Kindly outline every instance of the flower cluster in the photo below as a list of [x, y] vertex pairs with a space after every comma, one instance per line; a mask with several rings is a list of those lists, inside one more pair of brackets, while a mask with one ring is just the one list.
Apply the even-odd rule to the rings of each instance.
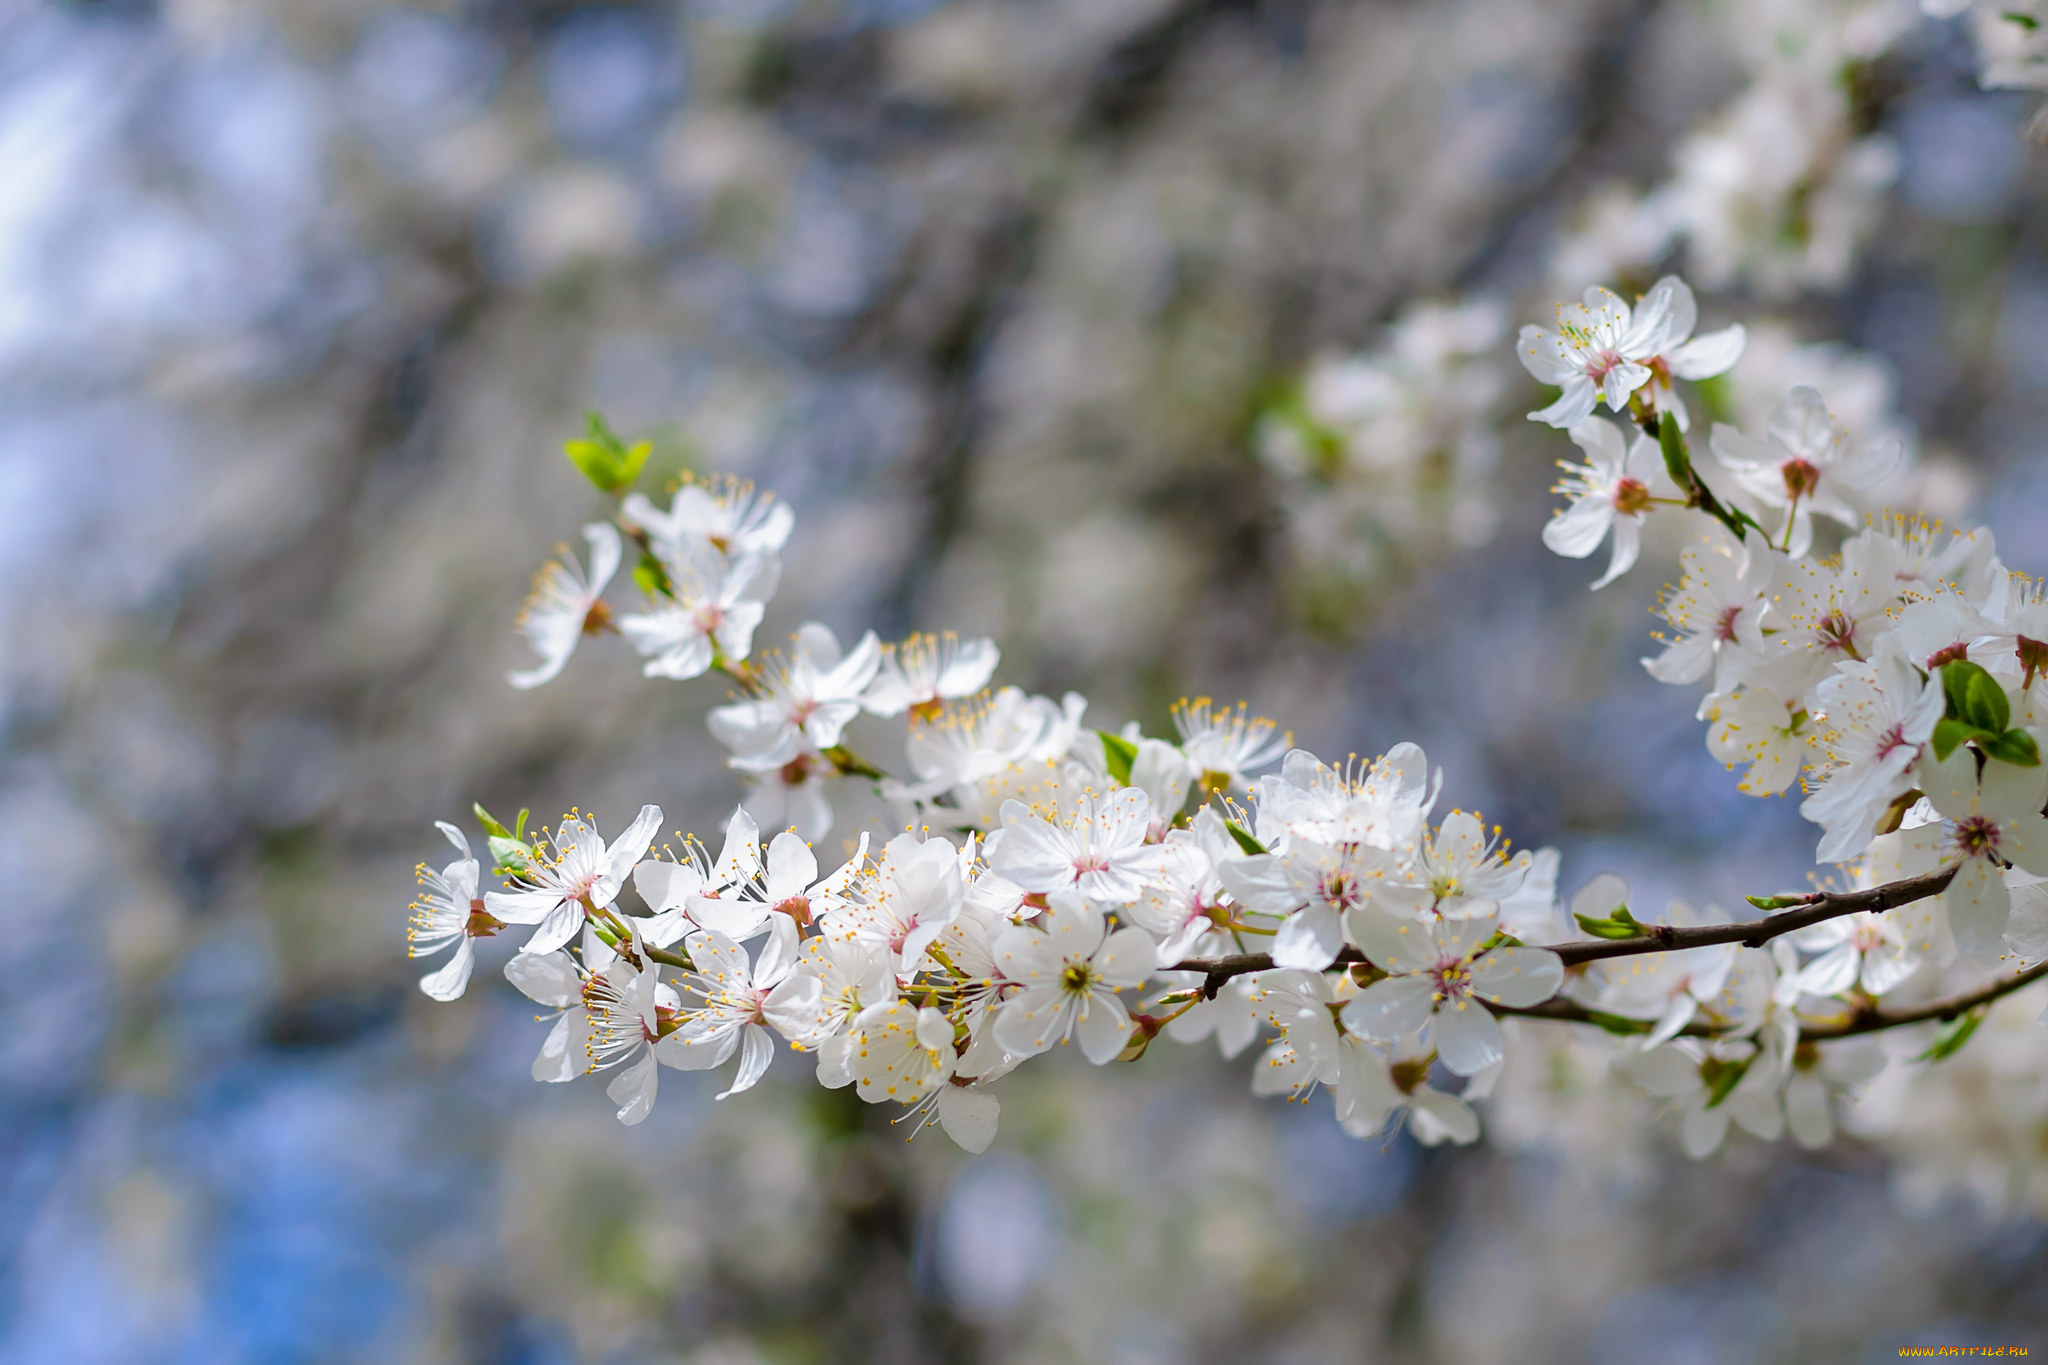
[[1862, 129], [1856, 100], [1865, 72], [1919, 17], [1912, 0], [1741, 0], [1705, 14], [1743, 78], [1732, 97], [1687, 132], [1672, 151], [1670, 175], [1644, 192], [1613, 184], [1594, 192], [1584, 207], [1579, 228], [1552, 252], [1552, 280], [1568, 290], [1590, 279], [1645, 273], [1682, 242], [1694, 274], [1711, 289], [1741, 285], [1772, 298], [1839, 286], [1848, 278], [1858, 251], [1878, 221], [1885, 194], [1899, 173], [1900, 153], [1887, 136]]
[[1491, 539], [1498, 520], [1493, 477], [1499, 460], [1498, 413], [1509, 375], [1499, 351], [1506, 334], [1506, 309], [1498, 300], [1480, 299], [1458, 304], [1424, 303], [1411, 308], [1389, 328], [1384, 344], [1362, 354], [1321, 356], [1312, 362], [1297, 391], [1269, 408], [1258, 423], [1256, 446], [1259, 458], [1278, 478], [1293, 553], [1302, 570], [1362, 583], [1379, 571], [1392, 540], [1401, 545], [1445, 533], [1456, 544], [1475, 545]]
[[[1414, 744], [1330, 764], [1242, 706], [1181, 702], [1169, 737], [1089, 726], [1087, 700], [993, 686], [995, 644], [943, 636], [843, 647], [822, 624], [803, 625], [786, 655], [751, 652], [794, 517], [742, 483], [685, 484], [666, 512], [637, 494], [589, 528], [590, 572], [565, 559], [543, 571], [521, 626], [543, 659], [518, 685], [558, 675], [582, 637], [617, 630], [663, 679], [721, 673], [737, 690], [708, 723], [754, 789], [726, 823], [717, 855], [693, 837], [654, 853], [662, 813], [649, 804], [612, 840], [579, 811], [537, 835], [479, 812], [500, 886], [489, 890], [465, 834], [441, 826], [461, 856], [438, 872], [421, 865], [412, 952], [453, 955], [421, 982], [436, 1000], [462, 994], [481, 938], [532, 925], [506, 976], [556, 1016], [532, 1068], [541, 1081], [604, 1070], [622, 1122], [651, 1112], [661, 1069], [733, 1070], [720, 1099], [756, 1085], [782, 1045], [815, 1057], [816, 1078], [982, 1150], [997, 1129], [996, 1082], [1025, 1061], [1070, 1043], [1093, 1065], [1140, 1059], [1160, 1033], [1237, 1055], [1265, 1036], [1251, 1088], [1301, 1099], [1327, 1088], [1344, 1130], [1366, 1136], [1403, 1121], [1419, 1141], [1469, 1141], [1512, 1053], [1511, 1034], [1539, 1019], [1596, 1030], [1612, 1075], [1664, 1101], [1688, 1152], [1714, 1151], [1731, 1128], [1818, 1145], [1890, 1056], [1867, 1035], [1948, 1024], [1926, 1056], [1957, 1049], [1990, 1003], [2048, 971], [2048, 770], [2039, 761], [2048, 688], [2048, 592], [1999, 565], [1989, 534], [1864, 513], [1900, 459], [1896, 443], [1852, 438], [1811, 388], [1791, 387], [1758, 435], [1690, 423], [1679, 385], [1725, 371], [1743, 348], [1740, 326], [1695, 337], [1696, 307], [1684, 282], [1668, 277], [1633, 305], [1601, 289], [1520, 336], [1517, 353], [1562, 395], [1533, 418], [1566, 429], [1586, 461], [1569, 465], [1546, 543], [1574, 558], [1614, 544], [1603, 585], [1635, 564], [1648, 519], [1669, 517], [1696, 532], [1660, 610], [1671, 631], [1646, 667], [1665, 683], [1712, 682], [1698, 713], [1746, 792], [1772, 794], [1803, 778], [1821, 862], [1841, 865], [1839, 889], [1754, 898], [1761, 920], [1676, 904], [1660, 919], [1636, 917], [1620, 879], [1599, 875], [1560, 905], [1556, 851], [1516, 851], [1474, 812], [1438, 810], [1443, 776]], [[900, 833], [860, 834], [829, 873], [810, 846], [832, 821], [827, 782], [861, 781], [896, 809]], [[848, 730], [864, 715], [904, 726], [900, 776], [852, 750]], [[2004, 960], [2025, 966], [1959, 996], [1928, 997], [1961, 964]], [[632, 541], [644, 608], [616, 611], [602, 596]]]

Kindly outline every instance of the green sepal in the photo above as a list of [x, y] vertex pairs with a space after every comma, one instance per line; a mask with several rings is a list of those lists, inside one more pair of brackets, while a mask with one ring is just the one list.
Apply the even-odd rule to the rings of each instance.
[[610, 428], [601, 414], [593, 410], [586, 412], [586, 432], [583, 438], [564, 442], [564, 453], [599, 490], [615, 494], [631, 486], [638, 477], [652, 451], [651, 442], [641, 441], [628, 448]]
[[1642, 937], [1646, 931], [1634, 919], [1625, 905], [1615, 908], [1609, 917], [1601, 918], [1574, 913], [1573, 917], [1585, 933], [1597, 938], [1615, 940]]
[[1967, 1043], [1988, 1013], [1988, 1004], [1978, 1006], [1948, 1024], [1926, 1050], [1914, 1059], [1920, 1061], [1939, 1061], [1953, 1055]]
[[1793, 894], [1789, 895], [1751, 896], [1744, 897], [1748, 903], [1760, 910], [1769, 912], [1790, 908], [1808, 903], [1808, 897], [1804, 895]]
[[1121, 785], [1129, 785], [1134, 764], [1138, 751], [1137, 744], [1106, 731], [1098, 731], [1103, 747], [1106, 766], [1111, 777]]
[[1989, 758], [2017, 766], [2031, 767], [2040, 765], [2038, 747], [2032, 733], [2013, 727], [2000, 734], [1979, 741], [1979, 746]]
[[513, 828], [509, 829], [482, 807], [480, 803], [473, 803], [473, 811], [487, 834], [488, 847], [494, 861], [493, 873], [500, 875], [514, 875], [527, 871], [533, 852], [524, 837], [525, 826], [530, 816], [530, 810], [522, 807]]
[[1984, 668], [1965, 659], [1956, 659], [1943, 665], [1941, 671], [1948, 718], [1993, 735], [2003, 734], [2010, 722], [2010, 707], [2003, 688]]
[[515, 875], [527, 871], [530, 864], [530, 849], [526, 844], [510, 837], [491, 835], [488, 840], [488, 846], [494, 860], [493, 872], [499, 875]]
[[1874, 829], [1875, 834], [1891, 834], [1902, 826], [1904, 816], [1925, 794], [1917, 788], [1913, 788], [1895, 797], [1880, 817]]
[[1674, 415], [1667, 412], [1661, 416], [1658, 425], [1658, 441], [1667, 471], [1674, 483], [1682, 490], [1691, 490], [1693, 479], [1688, 450]]
[[478, 802], [473, 802], [473, 812], [483, 829], [490, 835], [508, 838], [512, 837], [512, 832], [496, 819]]
[[1253, 834], [1237, 821], [1225, 819], [1226, 828], [1240, 848], [1248, 855], [1264, 855], [1269, 851]]

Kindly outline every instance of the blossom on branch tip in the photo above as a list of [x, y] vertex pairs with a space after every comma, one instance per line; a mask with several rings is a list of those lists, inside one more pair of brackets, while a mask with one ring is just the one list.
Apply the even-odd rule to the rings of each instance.
[[937, 635], [914, 635], [897, 645], [881, 645], [878, 671], [862, 697], [864, 706], [878, 716], [894, 716], [908, 711], [922, 719], [935, 719], [945, 702], [973, 696], [987, 686], [1001, 655], [993, 641], [984, 638], [962, 641], [950, 631]]
[[1715, 425], [1709, 444], [1714, 457], [1755, 504], [1782, 512], [1785, 519], [1777, 538], [1786, 551], [1796, 556], [1805, 554], [1812, 542], [1812, 516], [1817, 513], [1844, 525], [1855, 526], [1859, 516], [1858, 504], [1898, 470], [1904, 451], [1898, 442], [1888, 440], [1852, 449], [1848, 431], [1832, 417], [1817, 390], [1802, 386], [1790, 389], [1771, 416], [1764, 440], [1749, 437], [1733, 426]]
[[582, 637], [611, 629], [612, 614], [601, 595], [620, 564], [623, 549], [618, 531], [608, 523], [594, 522], [582, 528], [589, 547], [589, 570], [586, 576], [566, 546], [559, 547], [559, 557], [541, 568], [518, 618], [517, 629], [541, 657], [535, 667], [507, 675], [512, 686], [523, 689], [538, 687], [560, 674]]
[[866, 632], [850, 653], [843, 653], [832, 631], [813, 621], [799, 628], [790, 658], [773, 657], [759, 671], [764, 695], [713, 709], [707, 721], [712, 734], [732, 751], [731, 767], [759, 773], [785, 766], [803, 753], [835, 748], [840, 742], [845, 726], [862, 712], [861, 697], [879, 667], [880, 647], [873, 632]]
[[777, 950], [782, 946], [772, 935], [751, 963], [743, 947], [716, 930], [698, 930], [683, 941], [693, 969], [684, 979], [682, 991], [697, 998], [697, 1006], [686, 1005], [663, 1060], [683, 1070], [714, 1070], [738, 1052], [740, 1061], [732, 1084], [714, 1098], [721, 1100], [752, 1087], [767, 1070], [775, 1050], [765, 1010], [773, 991], [789, 974], [795, 963]]
[[586, 1020], [585, 1045], [589, 1071], [621, 1068], [607, 1087], [607, 1094], [619, 1107], [617, 1116], [623, 1124], [633, 1125], [645, 1120], [657, 1096], [659, 1064], [691, 1070], [674, 1025], [680, 1001], [674, 988], [659, 980], [657, 964], [649, 957], [640, 968], [621, 958], [583, 976], [581, 993]]
[[2048, 818], [2041, 813], [2048, 800], [2048, 765], [2018, 766], [1994, 760], [1981, 761], [1971, 748], [1960, 744], [1942, 761], [1930, 752], [1920, 760], [1916, 781], [1945, 821], [1944, 862], [1959, 862], [1957, 873], [1944, 893], [1950, 928], [1959, 952], [1975, 960], [1990, 964], [2000, 956], [2011, 903], [2006, 881], [2008, 865], [2036, 877], [2048, 876]]
[[508, 890], [488, 892], [484, 899], [487, 912], [508, 924], [533, 924], [539, 926], [520, 951], [527, 953], [548, 953], [569, 943], [578, 934], [587, 912], [600, 911], [611, 905], [627, 876], [647, 850], [662, 819], [659, 806], [644, 805], [635, 820], [615, 841], [607, 845], [591, 820], [572, 813], [556, 828], [550, 846], [538, 849]]
[[666, 561], [684, 561], [707, 550], [732, 558], [748, 555], [774, 555], [784, 547], [794, 527], [794, 513], [788, 504], [744, 481], [728, 477], [704, 482], [688, 481], [678, 488], [666, 513], [641, 494], [628, 494], [620, 507], [625, 516], [645, 530], [657, 554]]
[[1660, 599], [1659, 614], [1680, 633], [1658, 656], [1641, 660], [1650, 675], [1667, 684], [1693, 683], [1713, 671], [1713, 693], [1730, 693], [1761, 660], [1766, 644], [1763, 623], [1769, 609], [1769, 594], [1780, 573], [1772, 552], [1753, 528], [1741, 547], [1717, 525], [1702, 544], [1687, 546], [1681, 553], [1682, 575], [1678, 587]]
[[1846, 661], [1816, 690], [1828, 721], [1819, 739], [1829, 761], [1799, 812], [1825, 830], [1815, 855], [1818, 862], [1844, 862], [1865, 850], [1885, 810], [1909, 788], [1908, 776], [1945, 709], [1940, 679], [1924, 677], [1887, 636], [1873, 661]]
[[765, 611], [765, 575], [770, 561], [755, 553], [728, 562], [719, 556], [703, 555], [667, 567], [674, 598], [661, 600], [652, 611], [621, 617], [619, 628], [638, 653], [649, 658], [642, 671], [646, 676], [685, 680], [701, 676], [717, 664], [744, 662], [750, 652], [753, 635]]
[[1208, 697], [1181, 700], [1171, 708], [1171, 718], [1181, 742], [1179, 747], [1192, 767], [1204, 795], [1249, 791], [1251, 776], [1278, 761], [1292, 746], [1292, 735], [1265, 718], [1252, 716], [1243, 702], [1233, 709], [1216, 707]]
[[1609, 421], [1589, 417], [1570, 428], [1569, 436], [1585, 453], [1587, 461], [1583, 466], [1560, 462], [1566, 474], [1554, 490], [1570, 498], [1569, 505], [1552, 516], [1541, 534], [1546, 547], [1568, 558], [1588, 558], [1611, 533], [1612, 551], [1608, 569], [1591, 587], [1596, 590], [1615, 580], [1633, 565], [1640, 551], [1641, 524], [1656, 506], [1655, 498], [1674, 495], [1657, 443], [1639, 433], [1628, 435]]
[[462, 830], [444, 821], [435, 824], [462, 856], [437, 873], [421, 862], [415, 872], [422, 891], [411, 906], [408, 927], [408, 955], [415, 958], [434, 955], [453, 945], [456, 952], [446, 964], [421, 979], [419, 988], [432, 999], [448, 1002], [463, 995], [474, 965], [474, 939], [494, 935], [503, 925], [478, 897], [479, 865]]
[[1740, 356], [1746, 334], [1739, 324], [1692, 340], [1698, 310], [1690, 288], [1675, 276], [1665, 276], [1632, 308], [1606, 288], [1588, 288], [1581, 303], [1558, 306], [1556, 331], [1525, 325], [1518, 338], [1517, 356], [1538, 382], [1561, 387], [1559, 400], [1529, 418], [1566, 430], [1588, 419], [1603, 398], [1610, 410], [1621, 411], [1639, 389], [1652, 385], [1654, 410], [1673, 410], [1683, 428], [1686, 422], [1684, 406], [1673, 403], [1672, 378], [1695, 380], [1713, 377], [1731, 368]]

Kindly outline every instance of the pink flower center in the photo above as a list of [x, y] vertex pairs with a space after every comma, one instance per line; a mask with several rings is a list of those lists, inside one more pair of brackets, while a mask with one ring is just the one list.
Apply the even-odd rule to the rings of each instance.
[[1909, 742], [1906, 738], [1902, 724], [1895, 724], [1880, 737], [1877, 750], [1877, 757], [1884, 760], [1900, 748], [1908, 746]]
[[1937, 670], [1948, 662], [1968, 659], [1968, 646], [1966, 642], [1956, 642], [1937, 650], [1928, 656], [1925, 667], [1930, 671]]
[[1820, 468], [1805, 459], [1796, 457], [1782, 463], [1780, 467], [1783, 480], [1789, 497], [1795, 500], [1809, 496], [1814, 492], [1821, 478]]
[[1613, 495], [1613, 503], [1617, 512], [1624, 515], [1639, 515], [1647, 512], [1653, 507], [1653, 500], [1648, 488], [1643, 482], [1629, 477], [1624, 477], [1617, 483]]
[[1597, 384], [1602, 383], [1611, 371], [1627, 363], [1625, 358], [1616, 350], [1610, 348], [1594, 353], [1588, 357], [1585, 364], [1585, 374]]
[[1847, 654], [1854, 658], [1861, 658], [1856, 646], [1857, 628], [1855, 622], [1837, 608], [1825, 616], [1815, 625], [1815, 637], [1823, 648], [1836, 650]]
[[1954, 836], [1956, 844], [1968, 857], [1990, 857], [1996, 854], [2000, 840], [2000, 828], [1996, 822], [1981, 816], [1973, 816], [1958, 822]]
[[1358, 881], [1345, 873], [1326, 874], [1321, 880], [1320, 891], [1322, 899], [1330, 906], [1341, 911], [1351, 909], [1360, 899]]
[[1449, 1002], [1461, 1001], [1472, 993], [1469, 964], [1465, 959], [1460, 958], [1440, 962], [1428, 972], [1435, 986], [1435, 993], [1439, 1001]]
[[1715, 637], [1718, 641], [1731, 643], [1737, 640], [1737, 627], [1744, 608], [1737, 605], [1725, 607], [1721, 612], [1715, 630]]

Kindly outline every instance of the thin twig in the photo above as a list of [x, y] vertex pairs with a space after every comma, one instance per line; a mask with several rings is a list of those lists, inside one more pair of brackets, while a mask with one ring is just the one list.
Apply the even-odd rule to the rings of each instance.
[[[1642, 923], [1643, 934], [1630, 938], [1581, 940], [1545, 946], [1569, 967], [1601, 959], [1736, 943], [1758, 948], [1780, 935], [1849, 914], [1886, 911], [1939, 894], [1956, 875], [1955, 865], [1870, 889], [1853, 891], [1818, 891], [1804, 895], [1796, 906], [1755, 919], [1718, 925], [1682, 926]], [[1223, 983], [1233, 977], [1274, 968], [1270, 954], [1246, 954], [1184, 959], [1171, 970], [1203, 973], [1205, 995], [1211, 999]], [[1336, 960], [1341, 964], [1366, 960], [1348, 948]]]
[[1945, 889], [1958, 869], [1952, 866], [1866, 890], [1812, 892], [1802, 898], [1802, 904], [1752, 920], [1721, 925], [1679, 926], [1644, 924], [1645, 935], [1636, 938], [1583, 940], [1550, 946], [1567, 967], [1600, 959], [1733, 943], [1756, 948], [1783, 934], [1849, 914], [1886, 911], [1936, 895]]
[[[1948, 1022], [1976, 1008], [1986, 1005], [2048, 976], [2048, 960], [2016, 974], [1962, 994], [1901, 1011], [1864, 1010], [1838, 1024], [1803, 1024], [1798, 1038], [1801, 1043], [1819, 1043], [1928, 1022]], [[1489, 1003], [1486, 1007], [1495, 1014], [1603, 1026], [1619, 1016], [1601, 1015], [1561, 996], [1532, 1007], [1512, 1007]], [[1697, 1019], [1680, 1030], [1680, 1035], [1707, 1038], [1730, 1036], [1731, 1031]], [[1628, 1021], [1641, 1024], [1641, 1032], [1648, 1033], [1653, 1027], [1652, 1021]]]
[[2013, 975], [1967, 993], [1896, 1013], [1865, 1011], [1840, 1024], [1802, 1028], [1801, 1040], [1816, 1042], [1871, 1033], [1902, 1026], [1929, 1021], [1948, 1022], [1971, 1010], [1994, 1001], [2048, 976], [2048, 960]]

